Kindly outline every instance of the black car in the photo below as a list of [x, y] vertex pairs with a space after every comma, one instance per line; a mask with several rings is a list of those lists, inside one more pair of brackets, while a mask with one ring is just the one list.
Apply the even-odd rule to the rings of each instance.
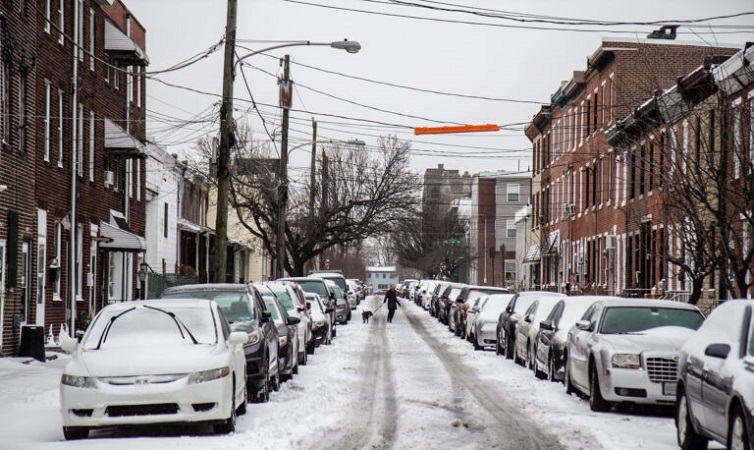
[[270, 389], [276, 389], [279, 384], [278, 343], [278, 333], [270, 313], [256, 287], [246, 284], [219, 284], [197, 284], [172, 287], [163, 291], [160, 298], [181, 299], [210, 299], [216, 302], [227, 319], [233, 331], [243, 331], [249, 334], [249, 340], [244, 346], [247, 369], [247, 390], [256, 402], [268, 402]]
[[278, 298], [276, 293], [268, 286], [262, 285], [257, 286], [265, 301], [267, 307], [278, 330], [279, 349], [278, 358], [280, 369], [281, 378], [284, 380], [290, 379], [293, 375], [298, 373], [298, 354], [299, 348], [298, 331], [299, 317], [289, 315], [285, 307]]
[[554, 296], [563, 297], [563, 294], [545, 291], [526, 291], [517, 293], [513, 296], [505, 310], [500, 314], [497, 327], [497, 343], [496, 350], [497, 354], [504, 354], [507, 359], [512, 359], [514, 355], [515, 345], [515, 336], [516, 326], [522, 315], [535, 300], [543, 296]]

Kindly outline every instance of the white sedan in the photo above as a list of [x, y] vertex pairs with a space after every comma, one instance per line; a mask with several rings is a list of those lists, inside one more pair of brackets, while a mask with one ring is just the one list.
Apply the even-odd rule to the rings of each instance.
[[115, 426], [166, 423], [211, 423], [217, 433], [234, 432], [236, 415], [246, 412], [245, 360], [242, 345], [249, 338], [245, 332], [232, 332], [215, 302], [207, 300], [148, 300], [112, 304], [102, 309], [89, 326], [80, 344], [73, 338], [62, 339], [62, 348], [72, 353], [72, 358], [63, 371], [60, 388], [60, 400], [64, 437], [69, 440], [87, 438], [91, 429]]

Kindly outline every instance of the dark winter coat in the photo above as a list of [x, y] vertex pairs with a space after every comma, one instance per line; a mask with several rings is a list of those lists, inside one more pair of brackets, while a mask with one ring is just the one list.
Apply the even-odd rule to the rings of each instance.
[[401, 306], [397, 299], [397, 296], [396, 291], [391, 289], [386, 292], [383, 303], [387, 302], [387, 306], [389, 310], [396, 310], [397, 306]]

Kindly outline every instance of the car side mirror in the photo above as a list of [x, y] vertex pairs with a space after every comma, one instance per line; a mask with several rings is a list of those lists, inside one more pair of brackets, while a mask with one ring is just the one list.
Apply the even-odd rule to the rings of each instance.
[[271, 321], [272, 317], [271, 313], [268, 311], [263, 311], [261, 316], [262, 320], [262, 322], [267, 322]]
[[287, 325], [295, 325], [299, 324], [301, 320], [300, 317], [294, 316], [289, 316], [287, 320]]
[[577, 329], [584, 331], [590, 331], [591, 329], [591, 322], [587, 320], [578, 320], [575, 325]]
[[528, 323], [531, 323], [533, 319], [533, 315], [531, 314], [529, 314], [525, 316], [524, 321]]
[[248, 333], [244, 332], [236, 331], [238, 332], [232, 332], [229, 337], [229, 341], [231, 345], [240, 345], [244, 344], [249, 341], [249, 337]]
[[505, 311], [510, 314], [514, 313], [513, 312], [513, 308], [509, 306], [507, 307], [506, 307]]
[[471, 308], [471, 311], [474, 313], [478, 313], [480, 312], [480, 308], [477, 306], [475, 306]]
[[718, 344], [712, 344], [708, 346], [705, 350], [705, 355], [711, 357], [715, 358], [726, 359], [730, 352], [731, 348], [729, 344], [716, 343]]
[[312, 308], [312, 303], [308, 301], [306, 303], [306, 309], [308, 310]]
[[68, 353], [72, 353], [78, 345], [78, 340], [69, 336], [60, 337], [60, 343], [61, 349]]
[[552, 321], [547, 320], [545, 321], [541, 321], [540, 324], [540, 329], [543, 330], [550, 331], [554, 331], [554, 325], [552, 322]]

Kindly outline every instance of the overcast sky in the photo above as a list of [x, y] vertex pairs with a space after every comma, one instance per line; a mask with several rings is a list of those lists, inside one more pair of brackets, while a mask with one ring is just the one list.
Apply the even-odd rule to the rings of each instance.
[[[292, 175], [309, 165], [312, 118], [318, 121], [318, 140], [364, 140], [368, 151], [375, 151], [378, 137], [393, 134], [412, 143], [412, 167], [419, 173], [442, 162], [448, 168], [474, 173], [493, 170], [527, 170], [531, 163], [530, 145], [522, 128], [574, 70], [585, 70], [586, 59], [606, 36], [640, 40], [660, 25], [560, 24], [564, 19], [605, 22], [677, 21], [735, 14], [739, 17], [711, 20], [679, 28], [679, 41], [740, 46], [754, 39], [754, 3], [749, 0], [645, 0], [619, 1], [585, 0], [491, 1], [450, 0], [442, 1], [340, 0], [239, 0], [237, 37], [240, 55], [288, 41], [330, 42], [346, 38], [360, 43], [363, 49], [357, 55], [326, 47], [296, 46], [251, 56], [235, 79], [235, 119], [249, 123], [257, 140], [280, 139], [281, 114], [277, 104], [277, 75], [282, 75], [281, 58], [287, 53], [291, 55], [291, 77], [295, 83], [290, 132]], [[218, 107], [222, 90], [223, 49], [220, 45], [215, 51], [186, 68], [153, 76], [166, 83], [150, 80], [147, 88], [148, 136], [174, 153], [186, 152], [200, 136], [218, 136]], [[122, 0], [147, 30], [148, 71], [162, 71], [210, 50], [224, 35], [227, 7], [226, 0]], [[495, 124], [503, 126], [500, 132], [414, 136], [413, 127], [453, 125], [458, 124]], [[504, 14], [529, 21], [499, 19]], [[252, 95], [258, 110], [251, 105]]]

